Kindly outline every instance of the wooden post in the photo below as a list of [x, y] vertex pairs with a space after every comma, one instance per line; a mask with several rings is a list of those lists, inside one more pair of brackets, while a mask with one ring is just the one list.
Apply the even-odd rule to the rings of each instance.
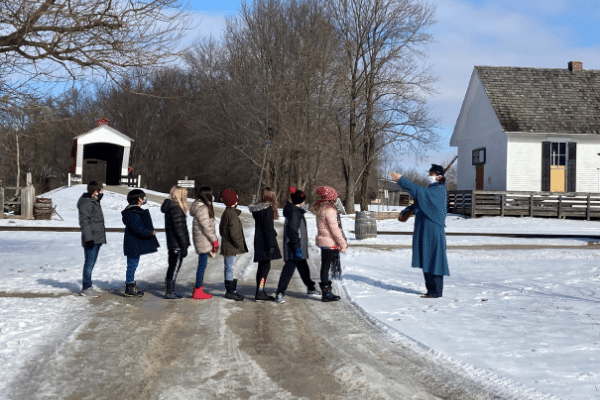
[[533, 198], [533, 194], [530, 194], [529, 215], [531, 217], [533, 217], [533, 205], [534, 203]]
[[471, 194], [471, 218], [475, 218], [476, 214], [476, 195], [475, 191], [472, 191]]
[[558, 201], [557, 217], [560, 218], [561, 218], [561, 213], [562, 203], [561, 205], [562, 200], [562, 196], [559, 195], [558, 200]]
[[3, 219], [4, 217], [4, 188], [2, 187], [0, 187], [0, 219]]
[[33, 219], [33, 209], [35, 201], [35, 190], [34, 186], [27, 186], [21, 190], [21, 219]]
[[501, 196], [500, 214], [501, 217], [504, 217], [504, 210], [506, 198], [506, 196], [507, 195], [503, 194]]
[[590, 204], [590, 195], [587, 195], [587, 202], [586, 215], [586, 219], [588, 222], [591, 218], [590, 213], [591, 202]]

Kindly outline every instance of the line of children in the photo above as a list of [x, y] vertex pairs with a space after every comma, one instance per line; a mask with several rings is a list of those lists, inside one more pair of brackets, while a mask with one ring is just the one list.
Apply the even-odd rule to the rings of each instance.
[[[336, 251], [346, 252], [346, 242], [338, 225], [335, 208], [332, 203], [337, 197], [335, 190], [329, 187], [319, 187], [317, 192], [321, 197], [312, 210], [317, 216], [318, 233], [316, 241], [322, 252], [320, 293], [311, 279], [308, 264], [308, 238], [303, 206], [307, 195], [301, 190], [290, 186], [291, 203], [287, 203], [284, 209], [284, 266], [279, 280], [276, 298], [267, 294], [265, 287], [272, 260], [283, 258], [278, 245], [274, 221], [279, 219], [276, 194], [272, 189], [266, 188], [262, 191], [261, 202], [249, 206], [255, 221], [254, 250], [254, 261], [258, 263], [255, 300], [285, 302], [283, 298], [295, 269], [299, 271], [300, 276], [307, 289], [307, 296], [322, 296], [323, 302], [339, 300], [340, 296], [332, 295], [329, 271], [332, 258]], [[225, 298], [243, 302], [244, 298], [237, 290], [237, 281], [234, 277], [235, 257], [248, 252], [241, 221], [237, 194], [231, 190], [223, 189], [221, 196], [226, 208], [221, 217], [219, 228], [221, 239], [221, 247], [216, 236], [212, 190], [208, 187], [202, 187], [196, 191], [196, 198], [190, 209], [190, 214], [193, 218], [192, 233], [194, 246], [199, 258], [192, 298], [197, 300], [213, 298], [211, 294], [204, 292], [203, 283], [208, 257], [214, 257], [219, 250], [224, 259]], [[125, 297], [142, 297], [145, 293], [136, 287], [135, 275], [141, 255], [157, 252], [159, 245], [150, 212], [140, 207], [147, 203], [146, 193], [140, 189], [133, 189], [127, 195], [128, 206], [122, 211], [122, 220], [125, 226], [123, 248], [127, 261], [125, 288]], [[187, 210], [187, 189], [174, 186], [160, 208], [165, 215], [165, 230], [167, 238], [168, 266], [165, 281], [165, 299], [178, 299], [183, 297], [175, 292], [175, 284], [177, 276], [190, 245], [186, 216]], [[95, 182], [90, 182], [87, 193], [83, 195], [78, 204], [82, 229], [82, 240], [86, 257], [82, 290], [82, 295], [99, 296], [91, 287], [91, 272], [100, 244], [106, 243], [102, 213], [99, 203], [102, 191], [101, 186]], [[89, 222], [94, 215], [98, 216], [93, 222]], [[93, 206], [100, 210], [93, 211]]]

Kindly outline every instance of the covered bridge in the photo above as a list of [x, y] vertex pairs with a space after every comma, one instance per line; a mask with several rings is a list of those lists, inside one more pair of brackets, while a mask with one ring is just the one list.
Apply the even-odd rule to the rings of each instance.
[[72, 175], [71, 181], [85, 183], [94, 180], [111, 185], [127, 184], [127, 180], [131, 143], [133, 139], [110, 127], [106, 118], [101, 118], [98, 122], [98, 127], [74, 138], [71, 154], [73, 161], [70, 171]]

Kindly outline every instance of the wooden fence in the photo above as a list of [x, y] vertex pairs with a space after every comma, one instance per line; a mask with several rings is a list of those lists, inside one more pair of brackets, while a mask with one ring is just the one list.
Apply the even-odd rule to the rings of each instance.
[[485, 216], [519, 216], [563, 218], [600, 219], [600, 193], [590, 193], [570, 192], [566, 193], [544, 192], [484, 191], [480, 190], [459, 190], [448, 192], [448, 212], [476, 217]]
[[16, 211], [20, 212], [21, 205], [21, 201], [20, 197], [15, 200], [8, 200], [15, 196], [8, 196], [6, 191], [12, 191], [18, 194], [20, 187], [14, 187], [6, 186], [4, 187], [0, 187], [0, 205], [2, 205], [2, 214], [0, 218], [4, 218], [4, 211]]

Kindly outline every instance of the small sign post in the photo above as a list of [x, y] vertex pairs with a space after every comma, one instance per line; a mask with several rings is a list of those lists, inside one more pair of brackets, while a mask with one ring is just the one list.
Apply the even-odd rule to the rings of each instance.
[[183, 188], [194, 188], [195, 186], [195, 181], [193, 180], [188, 180], [188, 179], [187, 175], [184, 180], [178, 180], [177, 182], [177, 186]]

